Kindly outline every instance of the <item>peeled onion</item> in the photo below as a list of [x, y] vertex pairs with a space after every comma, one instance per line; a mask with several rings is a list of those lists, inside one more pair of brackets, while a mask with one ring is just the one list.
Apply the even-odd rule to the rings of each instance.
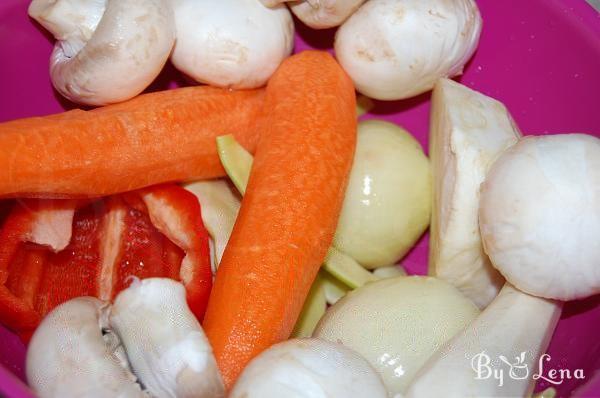
[[317, 326], [313, 336], [342, 344], [356, 351], [369, 361], [381, 375], [390, 394], [403, 393], [420, 368], [434, 352], [472, 321], [479, 313], [477, 307], [450, 284], [441, 280], [429, 277], [407, 277], [401, 276], [370, 283], [347, 294], [328, 310]]
[[356, 153], [333, 245], [369, 269], [393, 264], [409, 250], [429, 225], [431, 206], [431, 174], [429, 162], [420, 145], [408, 132], [394, 124], [384, 121], [370, 120], [359, 123]]

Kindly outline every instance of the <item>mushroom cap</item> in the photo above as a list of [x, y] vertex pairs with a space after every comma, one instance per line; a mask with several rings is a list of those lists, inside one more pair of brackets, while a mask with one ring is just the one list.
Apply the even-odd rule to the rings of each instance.
[[274, 345], [252, 360], [244, 370], [230, 393], [229, 398], [345, 398], [349, 397], [362, 398], [385, 398], [387, 394], [380, 377], [364, 358], [350, 349], [338, 344], [314, 338], [293, 339]]
[[[52, 82], [56, 90], [71, 101], [91, 105], [102, 105], [123, 101], [135, 96], [144, 90], [160, 72], [168, 58], [175, 40], [175, 30], [173, 12], [168, 0], [106, 0], [105, 5], [101, 1], [93, 0], [75, 2], [71, 0], [34, 0], [30, 8], [30, 15], [50, 30], [58, 40], [51, 55], [50, 64], [50, 73]], [[81, 25], [72, 23], [81, 20]]]
[[300, 1], [293, 1], [289, 3], [290, 10], [304, 23], [308, 26], [314, 29], [325, 29], [335, 27], [340, 25], [362, 5], [367, 0], [304, 0]]
[[583, 298], [600, 292], [600, 139], [585, 134], [565, 134], [533, 137], [526, 137], [503, 153], [491, 168], [481, 189], [480, 216], [480, 229], [485, 250], [494, 265], [510, 283], [523, 291], [536, 296], [564, 300]]
[[271, 8], [266, 7], [257, 0], [173, 0], [177, 33], [177, 39], [171, 59], [175, 67], [196, 81], [222, 87], [241, 88], [253, 88], [263, 86], [283, 59], [290, 54], [293, 46], [294, 30], [291, 14], [285, 5], [278, 5]]
[[108, 304], [92, 297], [80, 297], [69, 301], [57, 307], [46, 316], [33, 335], [27, 350], [26, 369], [28, 383], [40, 398], [87, 397], [147, 397], [142, 391], [133, 374], [129, 371], [126, 357], [117, 336], [108, 329]]
[[338, 30], [335, 40], [335, 49], [337, 59], [352, 79], [358, 91], [370, 97], [382, 100], [394, 100], [412, 97], [431, 89], [439, 77], [450, 77], [461, 73], [464, 65], [474, 52], [478, 42], [481, 29], [481, 18], [474, 0], [370, 0], [357, 10]]
[[139, 281], [135, 280], [129, 287], [118, 294], [111, 309], [110, 323], [123, 342], [133, 370], [142, 381], [147, 391], [153, 396], [161, 397], [198, 398], [216, 398], [224, 396], [224, 387], [209, 343], [199, 323], [187, 305], [185, 287], [180, 283], [168, 278], [150, 278]]

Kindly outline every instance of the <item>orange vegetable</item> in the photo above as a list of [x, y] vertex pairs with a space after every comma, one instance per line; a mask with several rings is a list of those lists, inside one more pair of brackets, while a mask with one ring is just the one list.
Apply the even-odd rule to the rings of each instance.
[[261, 135], [247, 188], [235, 226], [219, 267], [203, 325], [212, 346], [226, 386], [230, 388], [248, 362], [266, 348], [289, 337], [311, 286], [333, 238], [354, 153], [356, 137], [355, 95], [352, 83], [334, 59], [326, 52], [308, 51], [291, 57], [284, 61], [268, 83], [264, 109], [270, 110], [258, 129]]
[[253, 152], [258, 139], [256, 124], [263, 105], [264, 90], [234, 91], [204, 86], [184, 88], [142, 95], [126, 102], [89, 111], [75, 110], [55, 115], [22, 119], [0, 124], [0, 197], [78, 197], [101, 196], [132, 190], [164, 182], [209, 178], [224, 176], [225, 172], [219, 160], [215, 140], [216, 136], [232, 133], [249, 150]]

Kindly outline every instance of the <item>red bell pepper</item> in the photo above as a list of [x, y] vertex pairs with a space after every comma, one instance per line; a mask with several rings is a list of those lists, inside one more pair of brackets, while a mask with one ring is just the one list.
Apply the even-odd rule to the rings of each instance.
[[202, 221], [200, 204], [195, 196], [188, 191], [173, 185], [162, 185], [151, 189], [139, 191], [143, 200], [147, 207], [150, 218], [157, 229], [165, 235], [186, 253], [181, 263], [179, 278], [186, 287], [188, 305], [199, 320], [203, 319], [212, 285], [212, 275], [209, 250], [208, 233]]
[[[25, 200], [16, 203], [4, 223], [3, 227], [0, 231], [0, 322], [16, 330], [29, 329], [36, 326], [40, 319], [40, 314], [34, 310], [35, 296], [40, 283], [44, 267], [46, 251], [41, 248], [45, 245], [54, 251], [63, 249], [69, 241], [71, 236], [70, 224], [73, 218], [77, 202], [73, 201], [47, 201]], [[28, 245], [27, 241], [38, 246]]]
[[202, 319], [212, 282], [208, 249], [208, 235], [201, 219], [200, 206], [194, 195], [176, 185], [165, 185], [85, 203], [60, 200], [33, 200], [19, 201], [11, 211], [0, 231], [0, 322], [23, 335], [34, 329], [44, 315], [61, 303], [74, 297], [88, 295], [110, 301], [120, 290], [127, 287], [131, 278], [168, 277], [182, 281], [186, 287], [190, 306], [198, 318]]

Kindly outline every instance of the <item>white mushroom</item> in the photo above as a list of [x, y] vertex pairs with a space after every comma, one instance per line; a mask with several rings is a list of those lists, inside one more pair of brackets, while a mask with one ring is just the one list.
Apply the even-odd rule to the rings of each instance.
[[472, 321], [479, 314], [479, 310], [453, 286], [441, 280], [429, 277], [405, 277], [401, 276], [369, 283], [347, 294], [328, 310], [317, 326], [313, 336], [334, 342], [338, 342], [358, 352], [375, 368], [382, 377], [388, 391], [392, 394], [402, 394], [421, 367], [435, 351]]
[[27, 351], [26, 370], [28, 383], [40, 398], [89, 397], [147, 397], [129, 369], [127, 359], [116, 335], [108, 327], [108, 305], [95, 298], [85, 297], [71, 300], [57, 307], [44, 319], [33, 335]]
[[481, 308], [487, 306], [503, 287], [504, 280], [491, 264], [482, 247], [478, 221], [480, 187], [490, 166], [505, 149], [516, 143], [520, 136], [519, 132], [506, 108], [499, 102], [451, 80], [441, 78], [433, 89], [430, 131], [430, 151], [433, 179], [433, 207], [430, 234], [429, 273], [453, 284]]
[[388, 396], [379, 376], [366, 360], [353, 351], [341, 345], [318, 339], [293, 339], [275, 345], [262, 353], [250, 362], [241, 375], [230, 393], [229, 398], [345, 398], [349, 397], [362, 398], [383, 398]]
[[567, 134], [525, 138], [504, 153], [493, 165], [482, 187], [480, 214], [481, 232], [486, 252], [497, 269], [516, 287], [523, 291], [537, 296], [562, 300], [583, 298], [600, 292], [600, 139], [585, 134]]
[[426, 229], [429, 224], [431, 208], [431, 175], [430, 164], [419, 143], [405, 130], [394, 124], [384, 121], [370, 120], [359, 123], [356, 152], [333, 244], [336, 248], [352, 257], [364, 267], [373, 268], [394, 264], [397, 260], [404, 256]]
[[370, 0], [357, 10], [338, 30], [335, 41], [336, 56], [340, 63], [353, 80], [358, 91], [370, 97], [383, 100], [393, 100], [411, 97], [431, 89], [439, 77], [450, 77], [461, 73], [464, 66], [474, 52], [478, 42], [481, 29], [481, 18], [474, 0]]
[[175, 67], [195, 80], [216, 86], [236, 88], [252, 88], [264, 85], [283, 59], [291, 53], [294, 35], [293, 22], [289, 11], [283, 4], [272, 8], [265, 7], [259, 0], [171, 0], [174, 8], [177, 33], [177, 40], [171, 59]]
[[[545, 351], [560, 316], [562, 304], [528, 295], [517, 290], [507, 283], [495, 299], [474, 322], [457, 335], [434, 355], [421, 370], [406, 393], [404, 398], [457, 397], [530, 397], [535, 384], [533, 377], [540, 357]], [[504, 372], [502, 383], [489, 372]]]
[[[408, 391], [407, 396], [417, 398], [443, 395], [450, 397], [475, 396], [530, 396], [535, 380], [532, 376], [548, 344], [560, 314], [561, 303], [527, 294], [518, 289], [540, 296], [564, 300], [583, 298], [600, 292], [600, 273], [598, 266], [600, 249], [600, 139], [582, 134], [525, 137], [503, 153], [492, 166], [482, 187], [480, 203], [480, 226], [483, 245], [493, 264], [507, 278], [507, 282], [498, 296], [474, 322], [433, 356]], [[495, 376], [501, 371], [508, 375], [501, 384]], [[453, 381], [442, 387], [440, 379]]]
[[110, 323], [125, 345], [132, 367], [150, 394], [157, 397], [167, 397], [188, 398], [196, 397], [216, 398], [224, 396], [224, 387], [209, 343], [200, 325], [186, 304], [186, 293], [182, 284], [167, 278], [151, 278], [133, 282], [131, 286], [118, 295], [111, 310]]
[[304, 23], [308, 26], [314, 29], [324, 29], [339, 26], [361, 6], [367, 0], [300, 0], [298, 1], [290, 1], [288, 4], [293, 13]]
[[224, 387], [210, 346], [198, 322], [187, 306], [185, 289], [181, 283], [165, 278], [152, 278], [141, 281], [135, 279], [131, 286], [118, 294], [113, 306], [92, 297], [75, 298], [61, 305], [48, 314], [33, 335], [27, 354], [27, 377], [30, 384], [40, 397], [131, 397], [216, 398], [224, 396]]
[[91, 105], [101, 105], [123, 101], [133, 97], [143, 91], [160, 72], [172, 49], [175, 35], [173, 13], [167, 0], [32, 0], [29, 9], [29, 15], [52, 33], [57, 40], [50, 62], [50, 73], [53, 85], [60, 93], [71, 101]]

